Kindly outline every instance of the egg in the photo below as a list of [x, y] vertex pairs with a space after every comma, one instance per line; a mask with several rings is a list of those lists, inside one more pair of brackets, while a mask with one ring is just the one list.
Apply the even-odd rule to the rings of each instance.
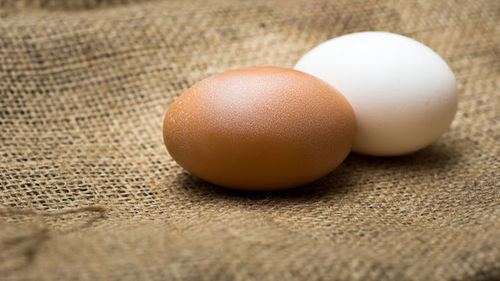
[[169, 153], [174, 160], [192, 174], [206, 181], [228, 188], [251, 191], [270, 191], [291, 188], [311, 182], [329, 173], [341, 163], [349, 153], [353, 142], [356, 130], [356, 123], [353, 110], [343, 95], [326, 83], [308, 74], [295, 70], [276, 67], [249, 67], [220, 73], [205, 79], [197, 83], [183, 93], [170, 105], [164, 118], [163, 129], [164, 142]]
[[307, 53], [298, 61], [294, 68], [318, 77], [338, 89], [348, 100], [355, 111], [357, 122], [357, 134], [353, 147], [354, 152], [378, 156], [390, 156], [411, 153], [429, 145], [448, 129], [455, 115], [458, 97], [456, 80], [452, 72], [444, 60], [432, 50], [419, 42], [404, 36], [385, 32], [361, 32], [342, 36], [325, 42]]

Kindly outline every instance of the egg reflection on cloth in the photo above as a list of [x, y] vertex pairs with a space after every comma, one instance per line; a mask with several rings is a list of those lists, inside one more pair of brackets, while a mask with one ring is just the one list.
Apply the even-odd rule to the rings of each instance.
[[163, 135], [167, 150], [176, 162], [194, 175], [207, 181], [222, 186], [236, 189], [254, 191], [270, 191], [296, 187], [315, 180], [330, 172], [344, 160], [350, 151], [355, 136], [356, 124], [353, 110], [343, 95], [326, 83], [308, 74], [295, 70], [276, 67], [249, 67], [225, 72], [205, 79], [185, 91], [169, 108], [164, 118]]
[[304, 55], [296, 64], [295, 69], [311, 74], [325, 81], [336, 88], [348, 99], [356, 114], [358, 129], [353, 151], [365, 154], [383, 156], [399, 155], [413, 152], [434, 142], [441, 134], [447, 130], [453, 119], [457, 108], [457, 86], [453, 73], [443, 59], [428, 47], [412, 39], [400, 35], [383, 32], [360, 32], [339, 37], [321, 44]]

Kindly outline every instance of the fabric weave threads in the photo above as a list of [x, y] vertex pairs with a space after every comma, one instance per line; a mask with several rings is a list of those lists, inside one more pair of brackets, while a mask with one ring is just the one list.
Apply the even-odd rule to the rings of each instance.
[[[0, 1], [0, 280], [500, 280], [500, 188], [499, 177], [500, 3], [494, 0], [464, 1], [377, 1], [373, 0], [251, 1], [97, 1], [83, 0], [15, 1]], [[307, 51], [323, 41], [349, 32], [380, 30], [403, 34], [426, 44], [443, 57], [454, 71], [459, 85], [459, 110], [450, 130], [433, 145], [414, 154], [386, 159], [351, 154], [335, 172], [305, 187], [278, 193], [246, 193], [223, 189], [190, 176], [169, 157], [162, 142], [161, 122], [168, 105], [189, 86], [212, 74], [250, 65], [272, 65], [290, 67]]]

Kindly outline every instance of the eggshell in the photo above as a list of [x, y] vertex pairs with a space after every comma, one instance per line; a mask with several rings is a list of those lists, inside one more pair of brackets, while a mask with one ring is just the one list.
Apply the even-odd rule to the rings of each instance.
[[358, 125], [357, 135], [353, 148], [353, 152], [381, 156], [390, 156], [410, 153], [429, 145], [448, 129], [457, 109], [457, 86], [453, 73], [443, 59], [428, 47], [412, 39], [400, 35], [383, 32], [362, 32], [342, 36], [328, 41], [316, 47], [304, 55], [296, 64], [295, 69], [309, 73], [327, 82], [344, 94], [354, 109]]
[[167, 150], [176, 162], [193, 174], [209, 182], [229, 188], [254, 191], [268, 191], [284, 189], [299, 186], [317, 179], [333, 170], [343, 161], [350, 151], [354, 139], [356, 124], [353, 110], [343, 95], [326, 83], [312, 76], [296, 70], [274, 67], [250, 67], [221, 73], [203, 80], [185, 91], [169, 108], [164, 118], [163, 135]]

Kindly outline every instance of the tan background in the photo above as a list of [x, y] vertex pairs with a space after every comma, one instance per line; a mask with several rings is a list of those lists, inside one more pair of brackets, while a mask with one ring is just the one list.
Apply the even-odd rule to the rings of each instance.
[[[97, 1], [2, 1], [0, 13], [0, 205], [0, 280], [370, 280], [500, 280], [500, 191], [499, 178], [500, 2], [496, 0], [444, 1], [143, 1], [132, 3]], [[382, 30], [404, 34], [425, 43], [441, 55], [455, 72], [460, 92], [459, 110], [451, 129], [435, 144], [415, 154], [393, 158], [380, 158], [352, 155], [332, 174], [302, 188], [278, 193], [252, 194], [225, 190], [189, 176], [168, 156], [161, 139], [161, 121], [166, 108], [184, 89], [211, 74], [252, 64], [291, 67], [306, 51], [323, 41], [342, 34], [365, 30]]]

